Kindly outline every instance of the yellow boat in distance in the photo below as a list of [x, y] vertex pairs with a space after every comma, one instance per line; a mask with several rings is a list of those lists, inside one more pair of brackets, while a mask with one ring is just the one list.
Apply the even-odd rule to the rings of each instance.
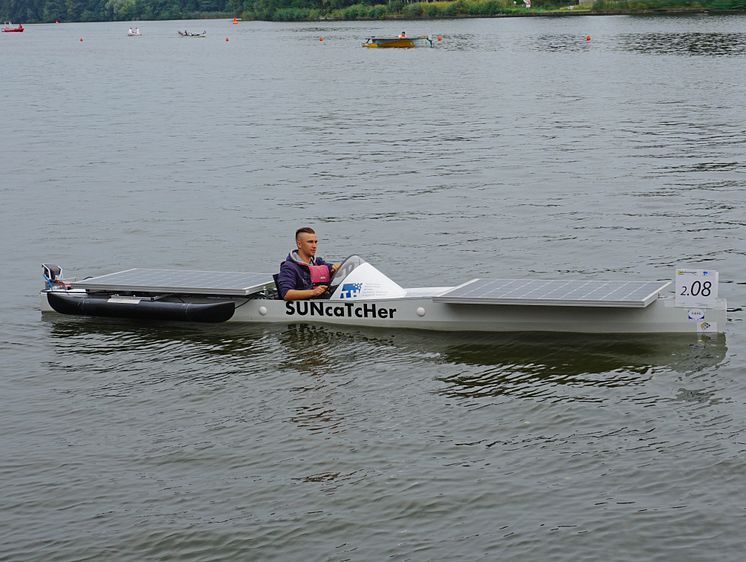
[[371, 37], [361, 46], [368, 48], [403, 48], [426, 47], [433, 47], [433, 41], [427, 36], [412, 37], [400, 36], [398, 37]]

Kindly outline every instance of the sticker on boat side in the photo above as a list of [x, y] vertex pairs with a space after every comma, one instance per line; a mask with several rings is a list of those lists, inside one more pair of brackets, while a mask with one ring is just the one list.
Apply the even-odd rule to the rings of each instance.
[[717, 333], [717, 322], [712, 322], [702, 321], [697, 323], [697, 333]]
[[341, 285], [342, 286], [339, 298], [343, 299], [350, 299], [358, 297], [363, 286], [363, 283], [349, 283]]
[[324, 302], [312, 301], [286, 301], [286, 315], [311, 316], [320, 317], [388, 319], [393, 318], [397, 312], [397, 308], [383, 307], [373, 303], [364, 303], [360, 304], [352, 303], [345, 303], [333, 305]]
[[688, 312], [688, 319], [690, 320], [701, 321], [705, 319], [705, 311], [702, 309], [689, 309]]

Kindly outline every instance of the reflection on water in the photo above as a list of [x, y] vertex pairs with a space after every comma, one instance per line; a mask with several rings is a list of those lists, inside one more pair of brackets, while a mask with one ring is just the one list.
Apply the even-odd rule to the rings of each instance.
[[356, 330], [345, 331], [321, 326], [293, 324], [287, 325], [229, 324], [212, 325], [170, 322], [141, 322], [134, 320], [91, 317], [62, 317], [55, 315], [41, 316], [50, 325], [50, 336], [58, 352], [64, 355], [112, 354], [136, 352], [143, 356], [161, 356], [169, 353], [183, 357], [188, 354], [206, 359], [237, 360], [243, 363], [247, 358], [268, 360], [279, 368], [286, 368], [314, 375], [321, 375], [339, 363], [339, 355], [344, 363], [391, 343], [384, 333], [373, 331], [367, 334]]
[[619, 34], [618, 39], [618, 45], [621, 50], [656, 55], [669, 54], [699, 56], [712, 56], [741, 55], [746, 53], [746, 33], [720, 33], [716, 32], [700, 33], [694, 32], [684, 33], [662, 32], [649, 32], [647, 33], [637, 33]]
[[285, 326], [276, 327], [278, 340], [283, 350], [283, 358], [280, 363], [282, 367], [296, 370], [316, 376], [320, 376], [332, 369], [339, 367], [343, 364], [375, 353], [378, 346], [385, 343], [384, 338], [368, 337], [361, 333], [353, 331], [347, 332], [331, 329], [324, 326], [296, 324]]
[[232, 324], [221, 325], [218, 330], [209, 330], [198, 324], [166, 322], [138, 322], [134, 320], [79, 317], [57, 317], [53, 315], [46, 316], [42, 318], [48, 321], [51, 329], [50, 335], [58, 351], [64, 354], [112, 354], [129, 351], [150, 352], [162, 352], [178, 349], [182, 353], [192, 348], [206, 355], [220, 355], [244, 357], [263, 353], [267, 348], [263, 330], [236, 329]]
[[[62, 370], [91, 375], [88, 392], [95, 395], [123, 396], [138, 392], [142, 388], [163, 385], [164, 389], [186, 382], [204, 387], [219, 387], [233, 382], [236, 378], [265, 372], [268, 368], [261, 358], [272, 357], [276, 339], [258, 331], [238, 331], [227, 325], [218, 331], [205, 330], [203, 326], [165, 322], [143, 323], [102, 318], [56, 318], [47, 322], [50, 329], [49, 338], [56, 352], [55, 358], [47, 367], [51, 372]], [[112, 370], [119, 376], [110, 377]]]
[[727, 349], [724, 335], [713, 336], [679, 335], [608, 336], [536, 334], [522, 334], [493, 341], [477, 341], [450, 346], [442, 355], [442, 359], [449, 364], [486, 366], [490, 368], [455, 373], [441, 378], [448, 386], [443, 392], [452, 395], [476, 397], [508, 394], [526, 396], [542, 394], [547, 390], [544, 386], [603, 387], [607, 388], [644, 383], [651, 375], [664, 370], [693, 373], [714, 367], [723, 361]]
[[[382, 357], [438, 371], [440, 366], [471, 367], [451, 374], [437, 376], [446, 386], [444, 393], [463, 396], [476, 396], [508, 394], [543, 385], [611, 387], [643, 383], [650, 375], [663, 370], [693, 373], [717, 366], [724, 358], [727, 350], [725, 336], [685, 335], [576, 335], [537, 333], [508, 334], [433, 333], [408, 330], [390, 331], [317, 325], [285, 325], [267, 326], [232, 324], [209, 326], [199, 324], [153, 323], [145, 325], [126, 321], [91, 318], [53, 318], [50, 323], [52, 341], [63, 355], [80, 355], [133, 352], [143, 360], [157, 360], [164, 357], [191, 357], [190, 364], [204, 362], [206, 375], [219, 377], [229, 365], [245, 369], [249, 358], [251, 364], [270, 365], [307, 374], [319, 380], [326, 374], [377, 362]], [[312, 411], [311, 416], [326, 414]]]
[[639, 373], [647, 372], [651, 367], [661, 366], [686, 372], [694, 371], [708, 364], [712, 365], [722, 360], [726, 349], [725, 336], [660, 334], [656, 335], [597, 335], [579, 334], [575, 335], [543, 333], [527, 334], [483, 336], [477, 334], [467, 342], [452, 344], [443, 354], [445, 360], [453, 363], [479, 365], [524, 365], [539, 373], [569, 375], [606, 372], [621, 369]]

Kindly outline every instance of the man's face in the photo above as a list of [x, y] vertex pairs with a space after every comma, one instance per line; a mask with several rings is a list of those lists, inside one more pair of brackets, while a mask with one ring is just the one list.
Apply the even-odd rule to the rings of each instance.
[[318, 240], [315, 234], [304, 233], [300, 233], [298, 237], [297, 242], [298, 249], [300, 253], [310, 257], [314, 257], [317, 249]]

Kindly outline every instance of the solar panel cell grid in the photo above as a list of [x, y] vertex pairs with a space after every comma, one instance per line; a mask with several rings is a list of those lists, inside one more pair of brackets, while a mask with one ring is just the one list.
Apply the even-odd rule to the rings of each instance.
[[477, 279], [434, 298], [437, 302], [458, 303], [513, 304], [523, 304], [569, 306], [646, 307], [656, 298], [658, 293], [668, 286], [670, 282], [573, 280]]
[[213, 272], [189, 270], [169, 270], [136, 268], [75, 282], [74, 286], [91, 290], [120, 291], [163, 292], [182, 294], [195, 294], [241, 296], [247, 296], [259, 290], [272, 281], [272, 273], [230, 272]]

